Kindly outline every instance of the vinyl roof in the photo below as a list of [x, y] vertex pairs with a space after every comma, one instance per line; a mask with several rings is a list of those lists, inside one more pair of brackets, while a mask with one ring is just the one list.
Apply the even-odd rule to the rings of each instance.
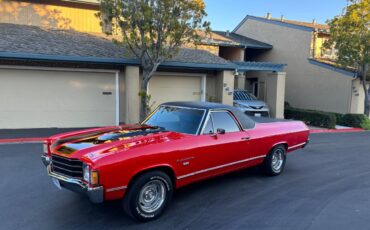
[[255, 123], [250, 117], [246, 115], [240, 110], [235, 107], [223, 104], [217, 103], [206, 102], [190, 101], [180, 101], [176, 102], [170, 102], [164, 103], [161, 105], [168, 106], [173, 106], [190, 108], [201, 109], [208, 110], [206, 111], [213, 110], [227, 110], [232, 112], [236, 117], [239, 121], [243, 128], [244, 129], [249, 129], [254, 127]]

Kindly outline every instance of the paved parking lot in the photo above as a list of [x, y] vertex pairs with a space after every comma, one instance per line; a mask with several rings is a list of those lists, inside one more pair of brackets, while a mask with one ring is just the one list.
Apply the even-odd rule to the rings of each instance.
[[0, 229], [143, 229], [305, 229], [370, 229], [370, 132], [363, 133], [317, 134], [311, 136], [312, 141], [306, 149], [298, 151], [289, 156], [285, 172], [279, 177], [263, 177], [257, 168], [242, 171], [213, 179], [180, 189], [176, 194], [166, 213], [159, 219], [153, 222], [141, 224], [131, 220], [122, 213], [119, 202], [111, 202], [98, 205], [91, 204], [86, 198], [68, 191], [59, 191], [52, 185], [40, 160], [41, 144], [22, 144], [0, 145], [0, 217]]

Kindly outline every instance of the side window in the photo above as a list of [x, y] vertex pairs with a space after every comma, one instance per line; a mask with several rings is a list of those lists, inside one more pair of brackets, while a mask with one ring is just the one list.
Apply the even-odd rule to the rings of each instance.
[[204, 129], [203, 134], [212, 134], [214, 133], [214, 129], [212, 121], [212, 119], [210, 116], [206, 124]]
[[211, 114], [213, 121], [214, 126], [214, 130], [220, 129], [224, 129], [226, 133], [231, 132], [235, 132], [240, 131], [240, 130], [236, 122], [231, 116], [228, 112], [212, 112]]

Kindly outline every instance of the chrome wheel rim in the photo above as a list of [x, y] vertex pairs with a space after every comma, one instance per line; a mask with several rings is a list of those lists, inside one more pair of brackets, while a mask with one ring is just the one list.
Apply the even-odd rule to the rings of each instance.
[[165, 190], [165, 184], [160, 180], [152, 180], [144, 185], [140, 192], [139, 199], [139, 206], [141, 210], [147, 213], [151, 213], [155, 212], [159, 209], [160, 209], [164, 202], [165, 198], [166, 191]]
[[284, 161], [284, 151], [280, 149], [276, 149], [272, 156], [272, 168], [274, 172], [280, 172]]

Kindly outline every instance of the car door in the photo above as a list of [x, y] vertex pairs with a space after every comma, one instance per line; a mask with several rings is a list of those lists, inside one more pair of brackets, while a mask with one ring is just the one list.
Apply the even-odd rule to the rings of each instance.
[[204, 176], [208, 176], [234, 170], [245, 166], [246, 160], [250, 157], [248, 149], [249, 149], [249, 137], [247, 132], [243, 130], [232, 113], [225, 110], [219, 110], [215, 111], [210, 111], [201, 134], [198, 139], [200, 143], [197, 152], [197, 160], [203, 162], [203, 172]]

